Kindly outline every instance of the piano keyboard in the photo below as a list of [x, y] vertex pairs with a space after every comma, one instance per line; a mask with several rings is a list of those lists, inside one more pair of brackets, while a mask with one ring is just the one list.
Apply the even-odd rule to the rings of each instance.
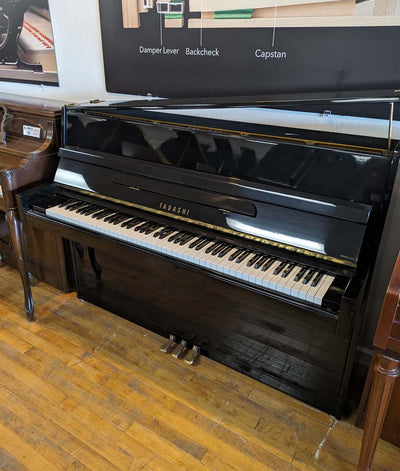
[[215, 239], [161, 224], [140, 217], [136, 217], [104, 208], [97, 205], [75, 200], [69, 200], [59, 205], [48, 208], [45, 212], [48, 217], [80, 227], [174, 258], [245, 282], [259, 287], [316, 305], [321, 306], [323, 298], [334, 280], [335, 277], [311, 267], [297, 265], [289, 261], [228, 243], [222, 240]]

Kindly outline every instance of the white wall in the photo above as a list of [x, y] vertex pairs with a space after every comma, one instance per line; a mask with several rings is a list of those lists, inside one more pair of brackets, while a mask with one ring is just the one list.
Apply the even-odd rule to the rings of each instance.
[[69, 103], [86, 101], [97, 98], [124, 99], [123, 95], [106, 93], [105, 86], [101, 40], [98, 0], [48, 0], [52, 19], [54, 39], [60, 86], [58, 87], [16, 83], [0, 82], [0, 92], [61, 100]]

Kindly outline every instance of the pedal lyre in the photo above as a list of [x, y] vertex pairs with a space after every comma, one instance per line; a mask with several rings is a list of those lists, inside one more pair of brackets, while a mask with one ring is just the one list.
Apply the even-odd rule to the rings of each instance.
[[191, 351], [191, 353], [187, 359], [185, 359], [185, 362], [191, 365], [193, 365], [196, 361], [196, 360], [200, 355], [200, 347], [194, 345]]
[[182, 340], [179, 345], [179, 346], [172, 354], [173, 357], [178, 359], [184, 356], [186, 352], [188, 349], [188, 344], [186, 340]]
[[160, 347], [160, 351], [165, 352], [163, 353], [168, 353], [174, 348], [175, 348], [176, 343], [176, 339], [175, 335], [170, 334], [168, 342]]

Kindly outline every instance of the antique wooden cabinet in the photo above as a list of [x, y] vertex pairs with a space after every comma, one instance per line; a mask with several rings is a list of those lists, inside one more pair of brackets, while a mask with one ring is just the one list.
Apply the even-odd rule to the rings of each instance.
[[[33, 306], [31, 294], [29, 274], [63, 290], [69, 290], [70, 280], [64, 243], [62, 238], [36, 228], [32, 228], [21, 223], [16, 204], [16, 194], [32, 186], [51, 181], [57, 168], [61, 121], [62, 102], [14, 96], [3, 94], [0, 98], [0, 249], [3, 262], [16, 266], [20, 272], [25, 294], [25, 308], [28, 318], [32, 318]], [[25, 257], [21, 244], [25, 244]]]

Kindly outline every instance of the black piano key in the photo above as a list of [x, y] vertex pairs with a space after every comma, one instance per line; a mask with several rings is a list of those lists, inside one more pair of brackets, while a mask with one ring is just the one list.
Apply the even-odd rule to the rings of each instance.
[[269, 259], [269, 256], [265, 256], [265, 255], [263, 256], [257, 260], [254, 266], [255, 269], [257, 269], [261, 268], [264, 263]]
[[78, 214], [84, 214], [86, 210], [88, 210], [94, 207], [94, 205], [90, 204], [86, 204], [86, 205], [79, 208], [80, 209], [75, 209], [75, 212]]
[[205, 240], [205, 238], [203, 237], [199, 237], [199, 238], [192, 242], [189, 246], [189, 248], [194, 248], [199, 244]]
[[171, 231], [171, 229], [172, 228], [163, 226], [164, 227], [160, 227], [160, 230], [153, 234], [153, 237], [158, 237]]
[[99, 212], [92, 214], [91, 218], [95, 218], [97, 219], [103, 216], [103, 214], [107, 211], [104, 209], [100, 209]]
[[101, 214], [97, 214], [94, 218], [100, 220], [103, 219], [108, 216], [114, 213], [114, 211], [110, 210], [103, 210], [105, 211]]
[[80, 210], [82, 209], [86, 209], [88, 206], [87, 202], [86, 204], [80, 204], [76, 206], [72, 207], [71, 206], [68, 210], [75, 213], [79, 214]]
[[295, 264], [290, 264], [286, 266], [281, 275], [281, 277], [285, 278], [291, 273], [295, 266]]
[[59, 204], [58, 205], [59, 209], [60, 208], [68, 206], [73, 203], [77, 201], [75, 200], [74, 200], [68, 199], [70, 200], [65, 200], [65, 201]]
[[90, 208], [92, 209], [86, 211], [84, 214], [87, 216], [97, 213], [101, 208], [97, 206], [93, 208]]
[[147, 235], [151, 234], [155, 231], [160, 228], [160, 225], [157, 223], [154, 224], [145, 231], [146, 236]]
[[221, 251], [218, 255], [219, 258], [221, 258], [228, 254], [234, 247], [235, 246], [229, 245]]
[[180, 237], [175, 238], [174, 243], [175, 244], [177, 244], [181, 242], [181, 240], [185, 238], [188, 234], [187, 232], [183, 232], [178, 236]]
[[109, 218], [108, 222], [113, 223], [116, 221], [117, 221], [123, 217], [125, 215], [122, 213], [115, 213], [114, 215]]
[[207, 247], [207, 249], [205, 251], [206, 255], [207, 254], [211, 252], [220, 245], [220, 241], [215, 241], [217, 242], [213, 242], [215, 243]]
[[244, 250], [245, 249], [240, 248], [238, 249], [237, 249], [234, 253], [230, 255], [229, 260], [230, 261], [236, 260], [234, 259], [239, 256]]
[[147, 228], [151, 223], [149, 221], [143, 220], [144, 221], [140, 224], [136, 225], [134, 231], [139, 232], [143, 232], [143, 230]]
[[147, 224], [140, 226], [139, 231], [137, 232], [144, 233], [148, 233], [146, 232], [154, 226], [154, 222], [149, 221]]
[[145, 224], [143, 224], [140, 226], [138, 226], [138, 232], [143, 233], [144, 233], [150, 228], [153, 226], [153, 222], [150, 221]]
[[189, 235], [180, 241], [180, 245], [183, 246], [190, 242], [195, 237], [197, 236], [194, 234], [189, 234]]
[[236, 259], [236, 263], [240, 263], [246, 259], [252, 252], [245, 250], [244, 252], [239, 255]]
[[185, 231], [180, 231], [176, 233], [171, 235], [168, 239], [169, 242], [172, 242], [184, 232]]
[[303, 267], [296, 275], [294, 279], [295, 282], [296, 280], [296, 282], [300, 280], [301, 280], [305, 273], [306, 273], [307, 269], [306, 267]]
[[136, 218], [136, 220], [129, 222], [128, 223], [125, 227], [128, 229], [130, 229], [142, 223], [143, 221], [143, 219], [141, 218]]
[[166, 237], [174, 232], [176, 232], [177, 229], [174, 228], [170, 228], [169, 230], [162, 233], [159, 237], [160, 240], [164, 239]]
[[113, 212], [113, 213], [107, 216], [103, 219], [103, 221], [108, 223], [112, 223], [115, 218], [120, 216], [120, 213]]
[[219, 254], [225, 247], [226, 249], [226, 244], [224, 243], [220, 243], [218, 247], [217, 247], [212, 251], [212, 255], [214, 256]]
[[276, 260], [276, 258], [275, 257], [271, 257], [262, 267], [262, 271], [266, 271], [267, 269], [271, 267], [271, 266]]
[[205, 247], [207, 245], [214, 241], [211, 239], [205, 238], [202, 242], [195, 247], [195, 250], [198, 251]]
[[66, 210], [74, 211], [73, 210], [87, 204], [86, 202], [76, 201], [75, 201], [65, 207]]
[[93, 213], [98, 211], [100, 208], [96, 205], [90, 205], [90, 206], [78, 211], [77, 212], [81, 213], [79, 214], [89, 215], [93, 214]]
[[160, 227], [161, 226], [157, 223], [154, 223], [154, 221], [151, 225], [146, 228], [143, 232], [147, 235], [152, 233]]
[[311, 286], [314, 287], [318, 285], [321, 280], [321, 279], [323, 276], [323, 272], [317, 272], [316, 276], [313, 279], [311, 283]]
[[273, 273], [274, 275], [278, 275], [284, 268], [287, 264], [287, 263], [288, 262], [284, 261], [282, 262], [274, 269]]
[[304, 277], [302, 281], [303, 284], [308, 284], [308, 283], [314, 274], [315, 272], [314, 270], [310, 269]]
[[130, 216], [125, 214], [126, 215], [122, 215], [121, 217], [116, 220], [114, 220], [113, 224], [115, 225], [120, 224], [125, 221], [129, 220], [131, 218]]
[[262, 255], [260, 254], [255, 254], [247, 263], [247, 267], [250, 267], [255, 264], [255, 263], [258, 259], [262, 257]]
[[127, 227], [128, 224], [132, 222], [135, 222], [137, 219], [137, 217], [129, 217], [131, 218], [127, 218], [129, 219], [125, 221], [121, 224], [121, 227]]
[[102, 212], [103, 212], [103, 209], [99, 207], [98, 206], [97, 210], [92, 213], [91, 212], [91, 216], [90, 214], [91, 218], [94, 218]]

